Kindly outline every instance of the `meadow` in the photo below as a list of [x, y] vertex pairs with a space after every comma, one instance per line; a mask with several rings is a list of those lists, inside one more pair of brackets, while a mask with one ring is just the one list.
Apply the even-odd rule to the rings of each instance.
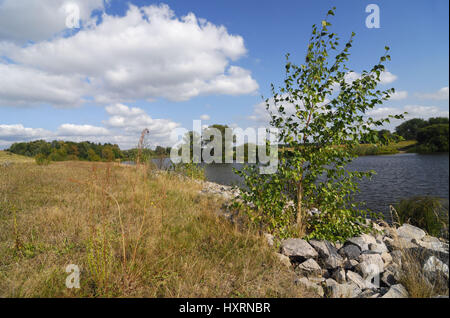
[[[245, 225], [233, 225], [219, 214], [223, 203], [218, 198], [199, 194], [201, 184], [177, 175], [157, 173], [150, 166], [127, 167], [114, 163], [73, 162], [67, 161], [40, 166], [33, 162], [21, 162], [22, 157], [8, 166], [0, 164], [0, 297], [299, 297], [314, 296], [294, 284], [294, 273], [281, 263], [260, 234]], [[80, 288], [66, 288], [66, 268], [70, 263], [80, 267]], [[12, 156], [0, 152], [1, 156]]]

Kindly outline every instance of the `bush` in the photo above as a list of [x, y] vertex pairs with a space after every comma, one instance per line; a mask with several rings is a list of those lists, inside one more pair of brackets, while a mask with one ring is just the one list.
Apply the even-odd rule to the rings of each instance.
[[408, 223], [423, 229], [433, 236], [448, 237], [448, 206], [444, 206], [442, 199], [429, 196], [418, 196], [401, 200], [395, 207], [397, 212], [398, 222], [401, 224]]
[[51, 162], [50, 161], [44, 154], [39, 154], [35, 156], [35, 161], [37, 165], [47, 165]]

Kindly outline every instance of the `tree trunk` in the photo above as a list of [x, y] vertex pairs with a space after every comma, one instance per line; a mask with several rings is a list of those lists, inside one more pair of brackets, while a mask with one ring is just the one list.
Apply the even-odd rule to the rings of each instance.
[[297, 226], [299, 230], [301, 236], [302, 235], [304, 234], [304, 225], [305, 227], [304, 221], [302, 205], [303, 192], [302, 181], [302, 176], [301, 176], [297, 184]]

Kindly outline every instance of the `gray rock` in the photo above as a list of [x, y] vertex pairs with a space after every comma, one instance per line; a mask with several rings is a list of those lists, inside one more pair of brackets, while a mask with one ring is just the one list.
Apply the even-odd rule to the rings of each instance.
[[429, 235], [427, 235], [421, 239], [423, 240], [421, 241], [428, 243], [443, 243], [439, 240], [440, 239]]
[[419, 228], [406, 223], [405, 223], [396, 230], [397, 234], [400, 238], [404, 238], [410, 240], [414, 239], [419, 240], [420, 240], [427, 234], [423, 230]]
[[349, 260], [353, 260], [358, 258], [359, 257], [361, 253], [361, 248], [360, 250], [359, 246], [352, 244], [347, 244], [338, 251], [340, 255], [349, 259]]
[[276, 253], [277, 258], [279, 259], [282, 264], [289, 268], [293, 265], [291, 263], [289, 257], [286, 256], [282, 254], [278, 253]]
[[399, 237], [395, 239], [388, 239], [384, 241], [389, 251], [401, 250], [406, 249], [416, 248], [418, 246], [415, 244], [409, 239], [401, 237]]
[[375, 291], [370, 289], [367, 289], [365, 290], [356, 297], [358, 298], [378, 298], [380, 294]]
[[326, 279], [325, 284], [326, 288], [328, 297], [333, 298], [352, 298], [356, 297], [362, 292], [360, 288], [354, 284], [352, 283], [338, 284], [335, 280], [331, 279]]
[[308, 259], [296, 267], [296, 271], [308, 276], [317, 276], [322, 274], [322, 269], [317, 262], [312, 259]]
[[373, 243], [375, 244], [376, 243], [376, 239], [375, 238], [371, 236], [366, 234], [362, 234], [361, 236], [351, 238], [346, 241], [346, 244], [351, 244], [355, 245], [359, 247], [361, 251], [364, 251], [369, 250], [369, 244]]
[[383, 243], [372, 243], [370, 244], [369, 245], [369, 250], [379, 254], [382, 254], [388, 252], [388, 250], [385, 244]]
[[356, 267], [356, 269], [361, 276], [365, 279], [371, 278], [375, 277], [380, 274], [384, 271], [384, 262], [380, 254], [361, 254], [358, 260], [359, 264]]
[[445, 277], [445, 279], [449, 280], [449, 267], [439, 259], [438, 258], [434, 256], [430, 256], [426, 261], [424, 265], [423, 264], [423, 269], [426, 276], [432, 278], [432, 280], [436, 280], [437, 279], [441, 276]]
[[392, 260], [392, 262], [400, 266], [402, 265], [402, 252], [399, 250], [395, 250], [390, 253]]
[[385, 271], [381, 276], [381, 282], [382, 282], [388, 287], [389, 287], [396, 284], [397, 282], [397, 280], [392, 272], [389, 271]]
[[372, 283], [368, 281], [363, 279], [360, 275], [352, 271], [347, 271], [346, 274], [347, 281], [353, 283], [361, 289], [373, 288], [374, 289], [377, 287], [372, 284]]
[[393, 285], [389, 288], [388, 292], [383, 295], [382, 298], [408, 298], [409, 296], [409, 295], [406, 289], [403, 285], [399, 284], [395, 284], [397, 285]]
[[341, 284], [346, 282], [346, 274], [344, 270], [345, 269], [338, 268], [334, 270], [332, 275], [331, 276], [335, 281]]
[[305, 240], [296, 238], [292, 238], [281, 241], [281, 253], [287, 256], [301, 260], [305, 260], [311, 258], [317, 258], [318, 254], [314, 248], [309, 244]]
[[269, 246], [273, 247], [274, 245], [274, 237], [273, 235], [268, 233], [264, 233], [264, 237], [265, 237], [267, 242]]
[[359, 264], [359, 262], [353, 259], [351, 260], [346, 260], [344, 263], [344, 269], [349, 270], [351, 270]]
[[310, 243], [318, 253], [320, 257], [319, 262], [322, 266], [328, 269], [333, 269], [339, 267], [343, 265], [344, 259], [339, 255], [335, 246], [326, 240], [322, 241], [312, 240], [308, 243]]
[[307, 278], [305, 277], [303, 277], [299, 279], [298, 278], [297, 283], [305, 288], [310, 290], [316, 293], [318, 296], [323, 297], [324, 295], [324, 291], [323, 287], [313, 282]]
[[382, 253], [381, 256], [384, 262], [385, 266], [391, 263], [392, 263], [393, 259], [390, 253], [386, 252], [384, 253]]

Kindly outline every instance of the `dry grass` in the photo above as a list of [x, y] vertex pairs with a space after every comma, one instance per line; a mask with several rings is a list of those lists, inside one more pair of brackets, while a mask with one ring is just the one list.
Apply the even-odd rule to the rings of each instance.
[[[0, 297], [293, 297], [312, 296], [293, 284], [293, 274], [280, 263], [262, 238], [250, 230], [239, 230], [214, 213], [220, 208], [220, 203], [198, 194], [199, 185], [168, 175], [154, 175], [145, 170], [111, 164], [72, 162], [62, 162], [40, 167], [33, 163], [0, 168]], [[65, 285], [67, 274], [64, 270], [68, 264], [77, 264], [81, 270], [80, 289], [68, 289]]]
[[[418, 248], [409, 248], [403, 244], [405, 244], [397, 235], [395, 230], [386, 223], [384, 223], [384, 226], [391, 235], [394, 241], [396, 246], [400, 247], [401, 255], [401, 260], [399, 265], [401, 269], [401, 273], [398, 281], [405, 287], [409, 294], [409, 298], [428, 298], [439, 295], [448, 295], [449, 291], [447, 282], [444, 277], [431, 281], [427, 278], [423, 270], [423, 261], [432, 255]], [[392, 210], [396, 213], [395, 209]]]
[[34, 162], [34, 159], [29, 157], [19, 155], [15, 154], [5, 151], [0, 151], [0, 164], [7, 162], [12, 163], [29, 163]]

